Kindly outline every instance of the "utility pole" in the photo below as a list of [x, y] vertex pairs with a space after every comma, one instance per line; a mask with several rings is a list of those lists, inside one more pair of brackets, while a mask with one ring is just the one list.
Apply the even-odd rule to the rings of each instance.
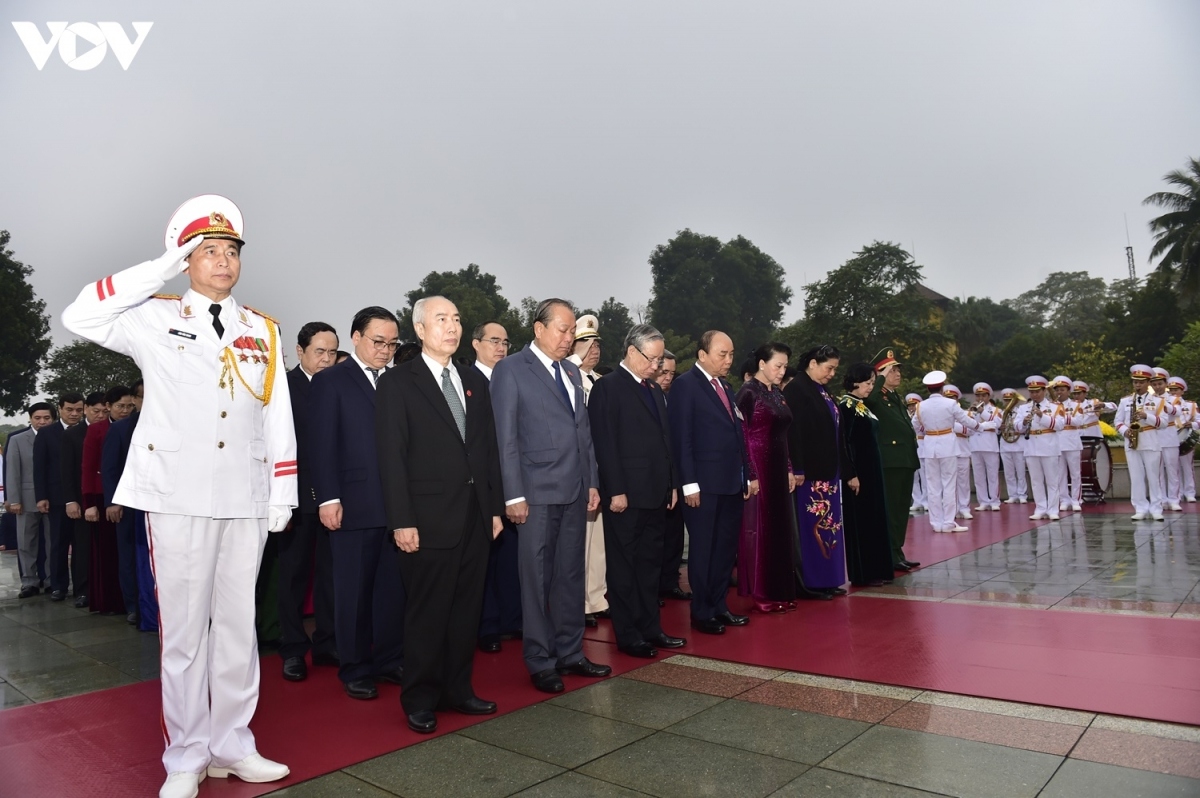
[[1125, 216], [1125, 225], [1127, 237], [1127, 247], [1125, 248], [1129, 277], [1132, 281], [1136, 279], [1135, 260], [1130, 240], [1128, 226], [1127, 213]]

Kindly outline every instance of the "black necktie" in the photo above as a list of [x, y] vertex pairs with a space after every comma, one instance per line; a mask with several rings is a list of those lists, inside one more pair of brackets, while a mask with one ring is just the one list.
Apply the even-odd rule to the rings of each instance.
[[661, 421], [659, 418], [658, 409], [654, 397], [653, 390], [647, 380], [643, 379], [640, 384], [642, 389], [643, 399], [656, 421], [661, 425]]
[[561, 392], [568, 409], [573, 411], [573, 407], [571, 401], [570, 396], [562, 375], [559, 361], [553, 361], [553, 368], [557, 385]]
[[220, 321], [221, 305], [216, 303], [210, 305], [209, 310], [213, 317], [213, 325], [219, 339], [223, 338], [224, 330], [222, 322]]
[[373, 386], [377, 384], [379, 369], [368, 367], [366, 367], [366, 371], [370, 373], [372, 381]]

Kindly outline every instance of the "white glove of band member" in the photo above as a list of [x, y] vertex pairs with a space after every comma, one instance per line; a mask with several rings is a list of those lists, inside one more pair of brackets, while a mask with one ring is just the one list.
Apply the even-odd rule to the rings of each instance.
[[165, 279], [169, 279], [174, 276], [185, 271], [188, 266], [185, 260], [190, 253], [198, 247], [204, 240], [203, 236], [198, 236], [179, 247], [168, 248], [160, 258], [156, 258], [154, 262]]
[[273, 506], [269, 506], [268, 527], [268, 531], [274, 533], [284, 531], [291, 517], [292, 512], [292, 508], [285, 506]]

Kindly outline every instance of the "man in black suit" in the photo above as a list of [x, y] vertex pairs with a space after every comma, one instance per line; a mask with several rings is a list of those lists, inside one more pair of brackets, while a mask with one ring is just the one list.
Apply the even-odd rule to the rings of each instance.
[[50, 536], [50, 556], [49, 569], [51, 589], [50, 599], [56, 602], [64, 600], [68, 592], [70, 579], [68, 550], [71, 542], [73, 523], [66, 515], [66, 504], [63, 491], [61, 465], [62, 437], [65, 430], [79, 423], [83, 418], [84, 398], [80, 393], [69, 392], [61, 396], [58, 401], [59, 420], [39, 432], [34, 442], [34, 480], [38, 511], [48, 515]]
[[661, 389], [653, 380], [661, 365], [664, 348], [663, 335], [651, 325], [641, 324], [633, 326], [624, 340], [625, 356], [617, 370], [592, 386], [588, 407], [599, 474], [611, 617], [619, 651], [645, 659], [657, 656], [657, 648], [680, 648], [687, 640], [665, 634], [660, 623], [657, 596], [661, 570], [667, 510], [676, 505], [680, 483], [672, 463], [667, 408]]
[[84, 421], [64, 431], [61, 441], [60, 463], [62, 487], [66, 513], [71, 525], [71, 574], [75, 599], [74, 606], [81, 609], [90, 605], [88, 596], [91, 565], [91, 528], [83, 514], [82, 470], [84, 441], [89, 426], [107, 417], [108, 413], [104, 392], [93, 392], [84, 399]]
[[[518, 570], [518, 535], [516, 526], [505, 517], [503, 521], [504, 528], [492, 543], [484, 589], [483, 607], [480, 621], [478, 648], [485, 653], [498, 653], [502, 648], [502, 639], [520, 638], [522, 631], [522, 616], [520, 586]], [[508, 334], [502, 325], [493, 320], [478, 325], [472, 335], [472, 346], [476, 354], [475, 368], [490, 382], [494, 366], [507, 355], [509, 348]]]
[[699, 340], [697, 364], [673, 381], [670, 403], [670, 420], [673, 454], [683, 482], [684, 516], [690, 538], [688, 574], [693, 594], [691, 605], [692, 627], [705, 634], [723, 634], [727, 626], [745, 626], [750, 618], [730, 612], [726, 599], [735, 560], [745, 498], [758, 492], [758, 485], [746, 449], [740, 412], [736, 407], [732, 388], [724, 378], [733, 362], [733, 342], [721, 331], [706, 331]]
[[410, 729], [424, 734], [436, 730], [434, 710], [450, 708], [470, 715], [494, 714], [497, 704], [476, 697], [471, 682], [473, 654], [481, 607], [490, 543], [501, 531], [502, 493], [499, 460], [488, 383], [478, 371], [451, 363], [463, 332], [455, 304], [440, 296], [421, 298], [413, 306], [412, 321], [423, 348], [419, 356], [396, 367], [381, 379], [376, 405], [379, 463], [389, 527], [400, 550], [399, 562], [407, 595], [405, 661], [401, 699]]
[[[334, 630], [333, 574], [329, 531], [320, 522], [311, 473], [312, 466], [309, 436], [309, 401], [310, 383], [314, 375], [334, 365], [339, 343], [336, 330], [327, 323], [317, 321], [305, 324], [299, 331], [296, 349], [299, 362], [287, 375], [297, 442], [298, 489], [299, 507], [294, 511], [289, 528], [277, 536], [278, 578], [278, 615], [281, 634], [282, 677], [290, 681], [303, 681], [307, 676], [306, 654], [311, 650], [314, 665], [339, 665]], [[313, 605], [315, 626], [311, 642], [304, 626], [303, 610], [310, 574], [313, 578]]]
[[339, 676], [349, 697], [368, 701], [378, 696], [376, 680], [400, 684], [402, 674], [405, 594], [398, 569], [396, 545], [388, 529], [376, 451], [375, 416], [376, 384], [399, 344], [397, 319], [390, 311], [378, 306], [359, 310], [352, 323], [352, 351], [348, 359], [313, 376], [309, 392], [308, 454], [320, 523], [330, 531], [334, 598], [334, 630], [340, 663]]
[[[664, 551], [659, 590], [659, 597], [680, 600], [689, 600], [693, 597], [691, 592], [683, 590], [680, 585], [680, 570], [685, 543], [685, 527], [682, 510], [683, 501], [677, 501], [674, 507], [668, 508], [664, 541]], [[654, 380], [661, 389], [669, 404], [670, 389], [676, 375], [677, 357], [670, 350], [664, 350], [662, 365]]]
[[590, 662], [583, 654], [584, 604], [584, 545], [587, 513], [599, 507], [598, 475], [579, 368], [564, 361], [573, 346], [576, 327], [572, 307], [562, 299], [546, 299], [537, 306], [533, 326], [534, 340], [528, 348], [497, 363], [491, 384], [507, 515], [518, 527], [523, 620], [523, 657], [535, 688], [553, 694], [564, 690], [561, 673], [601, 678], [611, 673], [611, 667]]

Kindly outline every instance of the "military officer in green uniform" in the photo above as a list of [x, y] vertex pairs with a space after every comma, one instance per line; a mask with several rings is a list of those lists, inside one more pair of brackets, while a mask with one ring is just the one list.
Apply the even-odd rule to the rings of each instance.
[[893, 565], [897, 571], [909, 571], [920, 564], [906, 559], [903, 551], [909, 518], [908, 509], [911, 499], [914, 474], [919, 467], [916, 435], [903, 397], [898, 391], [901, 380], [901, 364], [895, 358], [893, 348], [884, 348], [873, 358], [876, 378], [872, 392], [866, 400], [866, 405], [878, 418], [879, 447], [882, 460], [885, 498]]

